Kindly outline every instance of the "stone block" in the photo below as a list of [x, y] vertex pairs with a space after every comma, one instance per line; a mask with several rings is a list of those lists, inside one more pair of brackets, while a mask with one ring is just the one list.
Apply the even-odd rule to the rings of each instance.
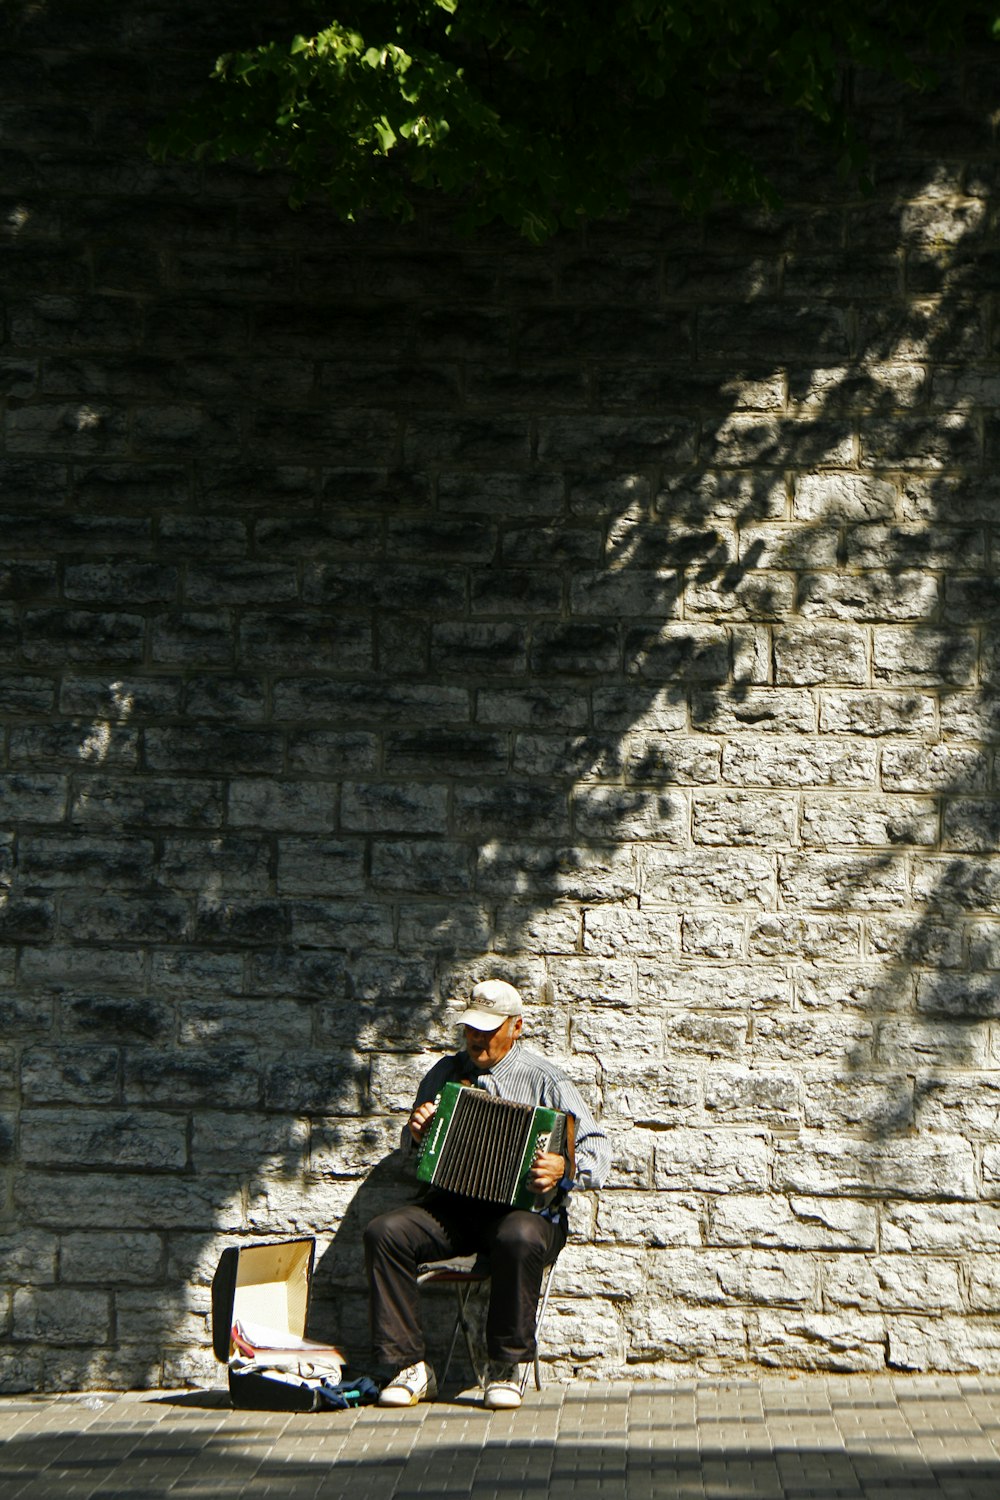
[[861, 1141], [844, 1138], [829, 1138], [819, 1133], [805, 1133], [796, 1141], [777, 1141], [775, 1147], [774, 1182], [779, 1191], [823, 1196], [907, 1198], [925, 1200], [953, 1198], [965, 1200], [976, 1199], [975, 1166], [971, 1146], [960, 1137], [942, 1136], [881, 1141]]
[[193, 916], [189, 901], [161, 889], [147, 896], [132, 896], [123, 892], [100, 895], [67, 891], [61, 901], [60, 933], [66, 939], [82, 941], [141, 943], [157, 943], [189, 940], [192, 934]]
[[870, 788], [875, 779], [878, 753], [875, 746], [862, 740], [839, 739], [834, 741], [802, 737], [788, 742], [782, 736], [762, 737], [752, 734], [735, 736], [722, 746], [721, 778], [724, 783], [740, 786], [767, 786], [785, 789], [791, 786], [821, 786], [834, 785]]
[[819, 725], [821, 733], [840, 736], [857, 735], [877, 737], [907, 735], [931, 736], [935, 730], [937, 702], [931, 693], [879, 691], [823, 692], [820, 698]]
[[367, 1178], [375, 1165], [398, 1150], [400, 1142], [401, 1121], [398, 1117], [354, 1119], [314, 1120], [311, 1127], [308, 1159], [310, 1172], [325, 1178]]
[[662, 1052], [662, 1023], [656, 1020], [640, 1024], [635, 1008], [603, 1007], [598, 1010], [581, 1012], [572, 1016], [569, 1023], [571, 1044], [574, 1053], [582, 1055], [591, 1054], [611, 1066], [619, 1058], [635, 1055], [637, 1036], [641, 1035], [645, 1055], [656, 1059]]
[[544, 678], [556, 675], [572, 675], [599, 678], [618, 671], [621, 664], [621, 650], [618, 631], [614, 625], [603, 624], [574, 623], [570, 625], [560, 624], [539, 624], [532, 630], [530, 662], [532, 672]]
[[[914, 1086], [911, 1078], [894, 1073], [879, 1073], [863, 1067], [860, 1059], [851, 1058], [852, 1065], [837, 1072], [810, 1070], [801, 1078], [804, 1124], [813, 1129], [849, 1132], [863, 1131], [871, 1136], [909, 1132], [914, 1127]], [[928, 1128], [919, 1115], [919, 1122], [924, 1129]]]
[[648, 898], [666, 902], [683, 910], [690, 907], [740, 905], [754, 907], [773, 907], [774, 873], [772, 861], [768, 856], [755, 853], [737, 854], [724, 850], [705, 849], [677, 851], [646, 846], [641, 852], [643, 893]]
[[[465, 951], [478, 954], [489, 946], [491, 927], [490, 913], [487, 908], [473, 901], [463, 903], [430, 901], [399, 904], [398, 939], [400, 948], [407, 951], [426, 943], [437, 952]], [[575, 939], [565, 933], [566, 923], [578, 921], [572, 913], [536, 914], [530, 906], [522, 908], [512, 906], [501, 909], [497, 915], [496, 946], [502, 951], [517, 951], [523, 946], [561, 952], [560, 945], [569, 942], [571, 949], [576, 947]]]
[[[434, 729], [395, 729], [385, 733], [385, 769], [392, 775], [420, 774], [430, 767], [438, 775], [469, 777], [505, 774], [510, 754], [507, 735], [475, 729]], [[322, 745], [317, 742], [312, 764], [306, 768], [331, 774], [339, 769], [352, 769], [355, 774], [375, 768], [375, 738], [367, 736], [371, 744], [360, 748], [361, 754], [347, 746], [341, 755], [334, 746], [325, 754]], [[292, 741], [289, 741], [289, 757], [292, 753]], [[304, 737], [296, 736], [295, 745]]]
[[242, 1178], [252, 1171], [269, 1171], [288, 1177], [295, 1175], [308, 1158], [310, 1146], [309, 1123], [303, 1119], [266, 1117], [261, 1114], [206, 1109], [197, 1113], [192, 1122], [191, 1145], [191, 1165], [196, 1172], [205, 1168], [231, 1171]]
[[46, 947], [22, 947], [19, 956], [19, 974], [22, 983], [30, 989], [39, 988], [54, 992], [62, 992], [68, 989], [128, 989], [134, 992], [142, 987], [143, 955], [140, 950], [114, 947], [107, 945], [91, 947], [72, 945], [52, 944]]
[[336, 824], [335, 793], [328, 784], [254, 777], [232, 779], [228, 791], [228, 820], [231, 826], [264, 830], [268, 829], [317, 834], [332, 832]]
[[567, 1299], [575, 1292], [588, 1298], [597, 1297], [611, 1301], [628, 1300], [641, 1296], [645, 1285], [645, 1257], [639, 1252], [616, 1245], [613, 1249], [603, 1245], [584, 1245], [570, 1242], [560, 1256], [558, 1285], [560, 1297]]
[[971, 1140], [994, 1141], [1000, 1130], [1000, 1078], [991, 1073], [963, 1071], [945, 1072], [926, 1070], [918, 1073], [914, 1084], [917, 1124], [921, 1131], [938, 1134], [956, 1134]]
[[[618, 906], [598, 906], [584, 910], [582, 917], [582, 944], [584, 951], [608, 958], [618, 958], [633, 954], [655, 957], [678, 953], [680, 948], [680, 920], [676, 914], [648, 909], [623, 908]], [[580, 919], [575, 917], [572, 923], [574, 936]]]
[[936, 1022], [922, 1017], [907, 1017], [899, 1020], [882, 1020], [878, 1023], [877, 1054], [880, 1063], [888, 1067], [901, 1068], [942, 1067], [947, 1069], [961, 1067], [981, 1069], [990, 1066], [990, 1038], [985, 1022], [967, 1021]]
[[[526, 417], [490, 414], [460, 415], [419, 411], [412, 414], [405, 424], [402, 441], [403, 462], [408, 466], [488, 465], [498, 467], [518, 467], [530, 457], [529, 425]], [[373, 459], [391, 443], [387, 425], [388, 414], [378, 413], [385, 430], [381, 443], [377, 442], [370, 448]]]
[[942, 845], [946, 849], [954, 849], [964, 853], [969, 852], [991, 853], [995, 851], [1000, 833], [1000, 802], [994, 799], [956, 797], [945, 802]]
[[[816, 708], [810, 696], [789, 688], [764, 687], [748, 688], [745, 692], [724, 698], [700, 692], [692, 693], [691, 717], [694, 730], [729, 736], [737, 736], [748, 731], [782, 736], [815, 733], [817, 726]], [[724, 757], [730, 746], [724, 746]]]
[[745, 569], [741, 566], [718, 578], [689, 581], [684, 592], [684, 612], [689, 618], [708, 617], [720, 620], [755, 621], [774, 621], [782, 619], [793, 611], [795, 604], [795, 581], [790, 574], [778, 570], [764, 571]]
[[655, 736], [688, 729], [687, 694], [672, 686], [655, 688], [612, 683], [608, 685], [594, 685], [591, 689], [594, 718], [605, 732], [630, 731]]
[[798, 521], [830, 524], [839, 521], [875, 521], [892, 518], [896, 510], [897, 492], [895, 484], [882, 478], [845, 472], [803, 474], [796, 479], [793, 503], [793, 516]]
[[295, 999], [343, 999], [348, 991], [349, 983], [343, 954], [326, 951], [315, 951], [269, 946], [265, 951], [254, 952], [250, 958], [246, 989], [253, 994], [290, 996]]
[[917, 1009], [923, 1015], [947, 1017], [959, 1023], [1000, 1016], [1000, 974], [938, 974], [933, 973], [917, 976]]
[[215, 998], [212, 991], [212, 999], [194, 994], [186, 999], [178, 1022], [177, 1039], [182, 1047], [213, 1047], [219, 1045], [255, 1046], [263, 1034], [280, 1036], [284, 1045], [307, 1049], [313, 1042], [314, 1033], [312, 1013], [314, 1001], [301, 1002], [272, 997], [260, 1000], [252, 998]]
[[807, 796], [802, 799], [801, 836], [803, 844], [824, 849], [840, 845], [851, 847], [868, 846], [893, 848], [902, 845], [936, 845], [938, 840], [938, 809], [935, 801], [901, 795], [891, 797], [859, 796]]
[[874, 1022], [853, 1015], [829, 1016], [814, 1012], [805, 1014], [763, 1015], [754, 1017], [749, 1047], [754, 1066], [771, 1066], [781, 1063], [802, 1065], [810, 1061], [843, 1060], [843, 1066], [860, 1067], [871, 1061], [875, 1035]]
[[508, 898], [513, 894], [536, 894], [577, 900], [588, 903], [616, 899], [635, 898], [638, 882], [633, 855], [630, 848], [574, 846], [539, 847], [531, 844], [508, 843], [497, 840], [480, 848], [476, 863], [476, 888], [484, 894]]
[[654, 1184], [658, 1190], [679, 1190], [710, 1193], [764, 1192], [768, 1185], [770, 1149], [764, 1133], [744, 1130], [726, 1130], [715, 1128], [703, 1130], [678, 1128], [656, 1133], [654, 1145]]
[[406, 999], [416, 1004], [426, 1005], [434, 989], [434, 965], [432, 961], [421, 957], [405, 958], [398, 955], [380, 956], [368, 954], [348, 958], [347, 979], [348, 997], [362, 1001]]
[[62, 1235], [59, 1242], [59, 1281], [72, 1284], [91, 1283], [106, 1286], [132, 1283], [149, 1287], [161, 1282], [165, 1260], [163, 1241], [159, 1235], [150, 1233], [108, 1233], [71, 1231]]
[[650, 1002], [655, 1002], [657, 1010], [669, 1005], [662, 1013], [676, 1021], [700, 1014], [704, 1018], [725, 1017], [725, 1013], [738, 1013], [738, 1023], [746, 1027], [749, 1012], [784, 1008], [790, 1004], [792, 993], [788, 972], [784, 967], [743, 963], [720, 965], [689, 965], [659, 964], [640, 958], [637, 965], [638, 990], [642, 1002], [651, 1009]]
[[696, 1250], [670, 1249], [649, 1255], [649, 1289], [653, 1299], [672, 1305], [679, 1303], [705, 1307], [723, 1304], [747, 1304], [761, 1306], [815, 1307], [818, 1299], [818, 1262], [811, 1256], [800, 1252], [790, 1253], [770, 1249], [728, 1250], [700, 1248]]
[[260, 1066], [252, 1048], [219, 1040], [213, 1046], [168, 1049], [161, 1047], [133, 1047], [126, 1051], [124, 1062], [124, 1102], [133, 1108], [148, 1104], [168, 1105], [174, 1108], [230, 1105], [247, 1107], [249, 1101], [258, 1102]]
[[[356, 1059], [342, 1055], [329, 1056], [304, 1053], [266, 1065], [263, 1074], [263, 1102], [266, 1109], [303, 1115], [330, 1114], [358, 1115], [364, 1111], [364, 1098], [367, 1082], [367, 1071]], [[247, 1095], [244, 1088], [242, 1103], [246, 1107]]]
[[[968, 1301], [970, 1309], [974, 1312], [995, 1314], [1000, 1306], [1000, 1279], [995, 1258], [986, 1254], [963, 1258], [968, 1284]], [[955, 1311], [961, 1310], [956, 1306]]]
[[367, 682], [338, 682], [328, 677], [315, 678], [282, 678], [275, 683], [273, 694], [273, 713], [276, 720], [303, 721], [320, 726], [327, 720], [335, 728], [360, 723], [366, 727], [371, 723], [395, 725], [402, 721], [413, 727], [468, 724], [470, 717], [470, 696], [468, 688], [435, 684], [384, 682], [375, 689]]
[[885, 682], [895, 687], [910, 686], [969, 686], [974, 678], [976, 663], [976, 640], [970, 632], [936, 630], [922, 627], [908, 629], [882, 625], [873, 632], [873, 675], [876, 682]]
[[14, 1292], [12, 1335], [15, 1341], [49, 1342], [59, 1345], [105, 1345], [111, 1336], [111, 1319], [110, 1298], [106, 1291], [87, 1291], [64, 1287], [22, 1288]]
[[[923, 915], [868, 917], [865, 921], [869, 951], [874, 958], [892, 961], [900, 960], [915, 965], [944, 969], [964, 966], [964, 937], [961, 927]], [[979, 967], [973, 930], [970, 940], [970, 962], [973, 967]]]
[[127, 770], [138, 769], [139, 730], [98, 722], [85, 725], [60, 724], [34, 725], [10, 730], [10, 765], [36, 767], [51, 765], [83, 772], [92, 765]]
[[176, 715], [180, 710], [181, 686], [179, 678], [163, 677], [148, 677], [133, 673], [117, 674], [109, 683], [107, 674], [98, 677], [64, 672], [59, 693], [59, 707], [64, 713], [115, 724], [152, 717]]
[[119, 1102], [119, 1053], [116, 1047], [74, 1045], [30, 1047], [23, 1052], [21, 1063], [21, 1085], [25, 1102], [35, 1105], [54, 1104], [82, 1105], [113, 1104]]
[[766, 847], [787, 847], [797, 842], [797, 815], [796, 802], [793, 796], [736, 791], [716, 794], [699, 794], [692, 798], [693, 830], [694, 843], [721, 846], [756, 845]]
[[77, 1108], [70, 1115], [64, 1110], [38, 1109], [22, 1113], [21, 1138], [21, 1158], [29, 1166], [77, 1167], [82, 1169], [103, 1168], [139, 1168], [147, 1170], [183, 1170], [187, 1163], [187, 1123], [184, 1116], [146, 1110], [139, 1113]]
[[594, 780], [616, 780], [620, 777], [626, 749], [620, 737], [609, 734], [522, 732], [516, 733], [512, 758], [512, 770], [519, 775], [537, 778], [556, 778], [564, 782], [582, 783]]
[[764, 1367], [843, 1373], [877, 1372], [885, 1367], [885, 1323], [882, 1316], [845, 1312], [834, 1314], [765, 1311], [752, 1314], [748, 1320], [748, 1337], [750, 1358]]
[[473, 887], [472, 852], [469, 846], [454, 841], [415, 839], [405, 842], [380, 839], [374, 843], [371, 858], [371, 880], [376, 889], [409, 893], [424, 893], [433, 895], [470, 893]]
[[994, 1255], [1000, 1226], [1000, 1204], [985, 1202], [919, 1203], [905, 1202], [888, 1202], [881, 1209], [881, 1247], [884, 1252], [929, 1253], [936, 1255], [956, 1255], [962, 1258], [976, 1254]]
[[770, 1124], [782, 1127], [796, 1126], [801, 1116], [800, 1085], [794, 1071], [716, 1064], [705, 1079], [704, 1104], [710, 1119], [724, 1125], [743, 1124], [761, 1125]]
[[566, 791], [527, 780], [506, 779], [496, 784], [470, 784], [458, 786], [453, 791], [453, 816], [456, 829], [482, 839], [503, 836], [529, 836], [567, 838], [571, 829]]
[[845, 912], [890, 911], [910, 906], [907, 872], [903, 860], [889, 862], [874, 856], [811, 853], [779, 855], [778, 886], [786, 906]]
[[693, 1195], [680, 1192], [642, 1192], [618, 1189], [604, 1191], [597, 1199], [596, 1242], [653, 1247], [699, 1247], [701, 1243], [703, 1213], [699, 1199]]
[[920, 857], [914, 860], [912, 876], [914, 901], [924, 909], [933, 911], [964, 910], [991, 914], [1000, 896], [1000, 871], [992, 859], [963, 857], [957, 854], [947, 858]]
[[175, 1229], [213, 1233], [220, 1229], [246, 1230], [240, 1185], [234, 1187], [231, 1177], [214, 1177], [204, 1172], [197, 1180], [169, 1174], [114, 1172], [65, 1172], [38, 1170], [24, 1173], [15, 1187], [15, 1201], [25, 1222], [62, 1232], [69, 1223], [79, 1230], [102, 1229], [120, 1233], [123, 1223], [134, 1231], [164, 1232]]
[[256, 893], [269, 888], [270, 852], [267, 840], [254, 834], [228, 834], [209, 837], [165, 837], [157, 871], [160, 881], [173, 890], [198, 892], [213, 888], [221, 894]]
[[681, 919], [681, 951], [685, 957], [695, 957], [711, 959], [737, 959], [745, 956], [747, 919], [738, 913], [710, 913], [685, 913]]
[[198, 900], [194, 936], [198, 943], [238, 944], [255, 947], [288, 941], [291, 935], [291, 910], [284, 901], [266, 898], [208, 896]]
[[774, 632], [775, 681], [780, 685], [789, 684], [799, 686], [829, 685], [864, 686], [869, 680], [867, 633], [858, 627], [837, 626], [818, 631], [815, 627], [784, 627]]
[[60, 823], [65, 819], [69, 784], [67, 776], [53, 773], [8, 772], [0, 775], [0, 814], [6, 823]]
[[180, 948], [160, 951], [154, 954], [151, 966], [151, 972], [157, 993], [162, 993], [169, 1001], [180, 995], [185, 1003], [202, 995], [209, 995], [215, 998], [241, 992], [244, 974], [244, 956], [240, 953], [217, 953], [209, 950]]
[[729, 633], [721, 627], [685, 623], [642, 627], [628, 630], [625, 636], [624, 653], [627, 673], [652, 681], [726, 683], [732, 670]]
[[277, 871], [277, 888], [282, 896], [355, 896], [361, 885], [364, 851], [361, 840], [338, 840], [324, 837], [304, 838], [282, 837], [278, 842]]
[[144, 738], [146, 762], [150, 770], [224, 774], [280, 772], [283, 766], [284, 750], [281, 734], [272, 730], [206, 725], [196, 727], [147, 729]]
[[851, 962], [860, 956], [862, 925], [860, 919], [838, 915], [804, 915], [780, 913], [754, 917], [750, 921], [746, 941], [746, 951], [751, 958], [790, 961], [798, 959], [825, 962]]
[[968, 745], [937, 744], [925, 745], [886, 745], [882, 755], [882, 782], [886, 789], [896, 792], [947, 792], [953, 796], [961, 792], [982, 792], [990, 783], [990, 752]]
[[[627, 783], [663, 787], [713, 784], [718, 782], [721, 752], [719, 743], [706, 737], [689, 738], [654, 732], [642, 732], [629, 735], [626, 739], [609, 742], [602, 757], [583, 764], [582, 776], [595, 775], [605, 778], [614, 778], [623, 773]], [[517, 754], [520, 754], [523, 737], [519, 737]], [[601, 741], [590, 741], [599, 746]]]
[[189, 677], [184, 688], [184, 712], [191, 719], [218, 719], [246, 723], [261, 723], [265, 717], [266, 692], [263, 681], [256, 676], [244, 674], [237, 676], [206, 675]]
[[58, 1008], [64, 1037], [79, 1037], [121, 1044], [161, 1040], [169, 1035], [174, 1027], [174, 1011], [160, 999], [145, 995], [100, 995], [64, 995]]
[[843, 572], [809, 573], [802, 578], [799, 588], [799, 610], [807, 620], [841, 620], [873, 623], [928, 620], [937, 614], [939, 603], [939, 586], [935, 577], [915, 570], [901, 570], [897, 573], [847, 573]]
[[708, 1244], [759, 1246], [792, 1250], [847, 1250], [874, 1251], [877, 1243], [876, 1206], [854, 1200], [793, 1195], [786, 1198], [776, 1194], [753, 1196], [727, 1194], [709, 1199], [707, 1240]]
[[326, 669], [330, 671], [352, 673], [373, 667], [373, 648], [372, 625], [366, 620], [324, 616], [321, 623], [315, 613], [283, 611], [270, 613], [247, 612], [242, 615], [237, 651], [237, 661], [240, 666], [274, 667], [284, 671]]
[[57, 1255], [60, 1245], [55, 1235], [43, 1231], [24, 1228], [16, 1228], [0, 1232], [0, 1252], [3, 1256], [5, 1279], [10, 1283], [31, 1283], [37, 1286], [51, 1284], [57, 1280]]
[[638, 1126], [657, 1127], [686, 1124], [698, 1108], [700, 1090], [698, 1073], [695, 1068], [672, 1063], [665, 1065], [635, 1064], [609, 1059], [603, 1069], [605, 1117], [617, 1117]]
[[[676, 573], [631, 568], [619, 570], [610, 569], [573, 573], [570, 587], [570, 608], [573, 615], [580, 617], [596, 616], [600, 618], [648, 616], [660, 619], [679, 613], [678, 603], [682, 582]], [[646, 630], [641, 632], [629, 631], [626, 638], [626, 659], [640, 670], [644, 645], [655, 642], [657, 633]], [[662, 667], [660, 672], [652, 671], [650, 675], [663, 675]]]
[[648, 1304], [630, 1316], [628, 1364], [640, 1368], [650, 1363], [657, 1369], [665, 1365], [691, 1366], [696, 1360], [699, 1369], [715, 1370], [732, 1368], [733, 1363], [744, 1363], [748, 1356], [744, 1314], [739, 1310], [721, 1308], [706, 1310]]
[[1000, 1369], [1000, 1335], [994, 1319], [947, 1317], [915, 1318], [895, 1318], [889, 1327], [887, 1363], [893, 1368], [904, 1370], [942, 1370], [968, 1372], [983, 1376], [995, 1375]]
[[[584, 786], [576, 788], [572, 794], [573, 829], [577, 837], [620, 841], [653, 840], [674, 844], [686, 843], [689, 817], [686, 795], [675, 791], [665, 794], [652, 789]], [[544, 832], [546, 824], [540, 820], [535, 828]]]

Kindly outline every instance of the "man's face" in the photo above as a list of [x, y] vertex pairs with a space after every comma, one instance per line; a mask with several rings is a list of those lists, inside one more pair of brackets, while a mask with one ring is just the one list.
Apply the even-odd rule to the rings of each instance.
[[521, 1017], [505, 1020], [494, 1031], [481, 1031], [469, 1026], [464, 1027], [467, 1053], [477, 1068], [483, 1070], [490, 1068], [507, 1054], [520, 1034], [522, 1023]]

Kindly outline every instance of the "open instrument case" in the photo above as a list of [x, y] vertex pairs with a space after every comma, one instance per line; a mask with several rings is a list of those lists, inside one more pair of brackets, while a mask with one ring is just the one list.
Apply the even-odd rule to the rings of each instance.
[[211, 1300], [213, 1349], [218, 1360], [229, 1365], [229, 1388], [233, 1406], [242, 1409], [303, 1411], [316, 1409], [319, 1404], [313, 1390], [255, 1370], [235, 1370], [231, 1363], [235, 1356], [248, 1354], [247, 1342], [236, 1335], [236, 1329], [265, 1330], [274, 1336], [259, 1344], [260, 1354], [277, 1350], [276, 1364], [287, 1351], [289, 1368], [295, 1368], [300, 1354], [304, 1364], [313, 1358], [327, 1365], [345, 1362], [342, 1355], [331, 1346], [304, 1340], [316, 1243], [312, 1237], [224, 1249], [213, 1279]]

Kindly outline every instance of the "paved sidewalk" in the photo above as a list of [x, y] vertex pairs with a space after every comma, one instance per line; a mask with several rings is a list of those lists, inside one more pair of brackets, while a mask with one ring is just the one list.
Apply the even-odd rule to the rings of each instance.
[[635, 1500], [834, 1500], [868, 1496], [883, 1500], [1000, 1500], [1000, 1380], [971, 1377], [785, 1377], [552, 1386], [528, 1397], [520, 1413], [487, 1413], [466, 1393], [398, 1413], [367, 1408], [351, 1413], [294, 1415], [232, 1412], [223, 1392], [133, 1393], [122, 1395], [0, 1398], [0, 1500], [135, 1500], [146, 1497], [306, 1500], [314, 1496], [360, 1500], [422, 1500], [426, 1497], [471, 1497], [475, 1500], [603, 1500], [603, 1496]]

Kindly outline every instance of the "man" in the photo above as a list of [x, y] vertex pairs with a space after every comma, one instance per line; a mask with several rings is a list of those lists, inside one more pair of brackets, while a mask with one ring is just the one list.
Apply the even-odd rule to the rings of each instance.
[[465, 1030], [465, 1048], [435, 1064], [422, 1080], [403, 1137], [410, 1151], [424, 1139], [443, 1083], [464, 1080], [500, 1099], [559, 1109], [575, 1118], [575, 1160], [572, 1164], [559, 1153], [539, 1153], [528, 1181], [535, 1194], [556, 1193], [546, 1207], [529, 1211], [483, 1202], [432, 1187], [417, 1201], [374, 1218], [364, 1233], [376, 1358], [392, 1373], [380, 1394], [380, 1406], [411, 1406], [437, 1395], [435, 1373], [427, 1362], [418, 1309], [417, 1269], [427, 1261], [487, 1251], [492, 1265], [487, 1328], [488, 1370], [484, 1404], [490, 1409], [511, 1409], [521, 1404], [518, 1364], [534, 1359], [536, 1310], [543, 1270], [560, 1252], [567, 1236], [566, 1198], [573, 1187], [600, 1188], [611, 1162], [607, 1136], [594, 1121], [577, 1088], [557, 1066], [521, 1046], [522, 1004], [518, 990], [503, 980], [489, 980], [476, 985], [461, 1021]]

